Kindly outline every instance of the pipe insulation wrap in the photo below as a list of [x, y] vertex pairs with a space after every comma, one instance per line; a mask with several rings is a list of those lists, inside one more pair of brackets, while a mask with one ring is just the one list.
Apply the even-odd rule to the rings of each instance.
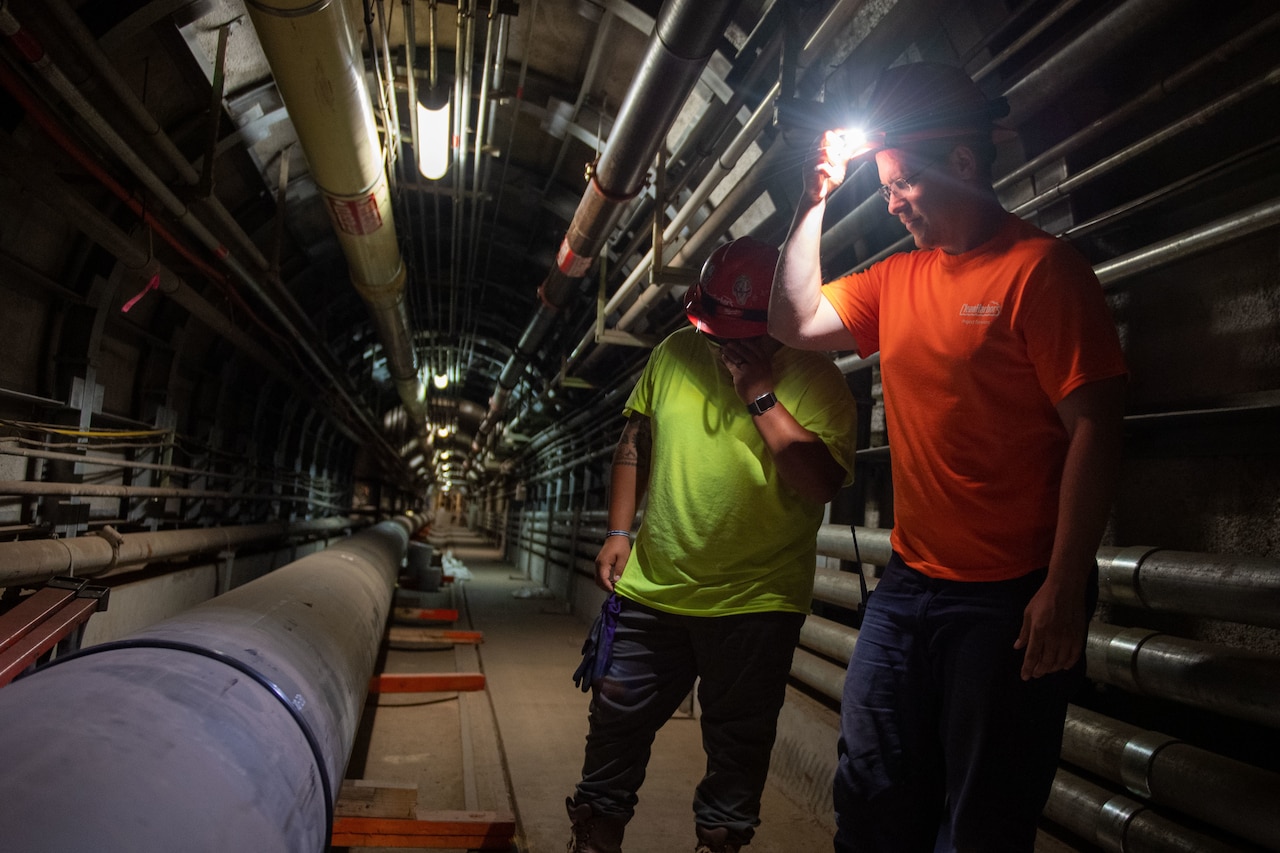
[[327, 848], [333, 800], [345, 770], [392, 600], [392, 590], [415, 523], [396, 518], [121, 640], [59, 659], [0, 691], [0, 766], [7, 768], [0, 785], [0, 838], [28, 853], [91, 849], [105, 853], [145, 850], [300, 852]]

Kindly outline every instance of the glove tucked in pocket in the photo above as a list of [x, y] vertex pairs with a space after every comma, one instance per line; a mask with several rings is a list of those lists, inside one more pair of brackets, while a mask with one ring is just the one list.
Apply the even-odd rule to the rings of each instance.
[[611, 653], [617, 618], [621, 608], [621, 597], [612, 592], [603, 604], [582, 647], [583, 658], [573, 675], [573, 681], [584, 693], [589, 691], [596, 681], [607, 672], [611, 658]]

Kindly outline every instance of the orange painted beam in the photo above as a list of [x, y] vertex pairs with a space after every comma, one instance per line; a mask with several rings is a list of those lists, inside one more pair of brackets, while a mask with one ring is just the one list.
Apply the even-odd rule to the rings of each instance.
[[433, 609], [421, 608], [397, 607], [394, 612], [395, 617], [401, 619], [429, 621], [455, 622], [459, 615], [457, 609], [437, 608]]
[[418, 819], [405, 819], [362, 817], [335, 817], [331, 840], [334, 847], [444, 848], [476, 850], [510, 850], [515, 830], [514, 819], [509, 815], [492, 812], [436, 811], [419, 814]]
[[383, 673], [370, 678], [369, 693], [443, 692], [454, 691], [477, 691], [485, 689], [486, 683], [484, 673]]

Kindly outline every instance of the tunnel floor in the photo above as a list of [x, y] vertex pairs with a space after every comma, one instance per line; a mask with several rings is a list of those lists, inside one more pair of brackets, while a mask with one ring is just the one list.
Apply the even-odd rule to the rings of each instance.
[[[435, 529], [430, 540], [439, 549], [448, 546], [471, 574], [471, 580], [443, 587], [437, 607], [454, 607], [460, 612], [452, 628], [483, 632], [483, 642], [419, 649], [387, 646], [383, 673], [479, 671], [486, 675], [483, 692], [370, 694], [346, 778], [368, 786], [418, 787], [418, 813], [453, 810], [506, 812], [516, 819], [513, 853], [561, 853], [569, 836], [564, 800], [572, 791], [581, 767], [589, 697], [571, 682], [588, 626], [587, 617], [568, 613], [565, 601], [544, 597], [545, 589], [502, 560], [498, 549], [463, 528]], [[628, 826], [624, 848], [629, 853], [667, 853], [694, 850], [691, 794], [703, 771], [704, 760], [696, 711], [680, 711], [659, 731], [634, 819]], [[770, 783], [763, 798], [762, 823], [749, 849], [755, 853], [790, 853], [830, 850], [830, 835], [811, 812]], [[397, 849], [388, 847], [338, 848], [359, 853]]]

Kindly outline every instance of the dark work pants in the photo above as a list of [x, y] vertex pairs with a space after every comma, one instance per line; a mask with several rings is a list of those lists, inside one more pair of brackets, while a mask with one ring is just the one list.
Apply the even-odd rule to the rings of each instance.
[[590, 803], [597, 814], [632, 817], [655, 735], [687, 696], [697, 677], [703, 743], [708, 768], [693, 797], [695, 823], [706, 828], [726, 827], [740, 844], [750, 840], [759, 821], [759, 807], [791, 663], [804, 614], [776, 612], [710, 617], [676, 616], [624, 599], [617, 623], [609, 671], [593, 688], [583, 773], [575, 795], [576, 804]]
[[[927, 853], [947, 851], [1032, 852], [1036, 827], [1056, 771], [1067, 701], [1083, 679], [1084, 654], [1074, 669], [1024, 681], [1019, 677], [1024, 652], [1014, 649], [1026, 605], [1045, 579], [1045, 569], [1010, 581], [973, 583], [931, 579], [909, 568], [894, 554], [870, 600], [849, 667], [844, 690], [834, 798], [837, 816], [836, 853]], [[1091, 586], [1089, 609], [1096, 600], [1096, 580]]]

